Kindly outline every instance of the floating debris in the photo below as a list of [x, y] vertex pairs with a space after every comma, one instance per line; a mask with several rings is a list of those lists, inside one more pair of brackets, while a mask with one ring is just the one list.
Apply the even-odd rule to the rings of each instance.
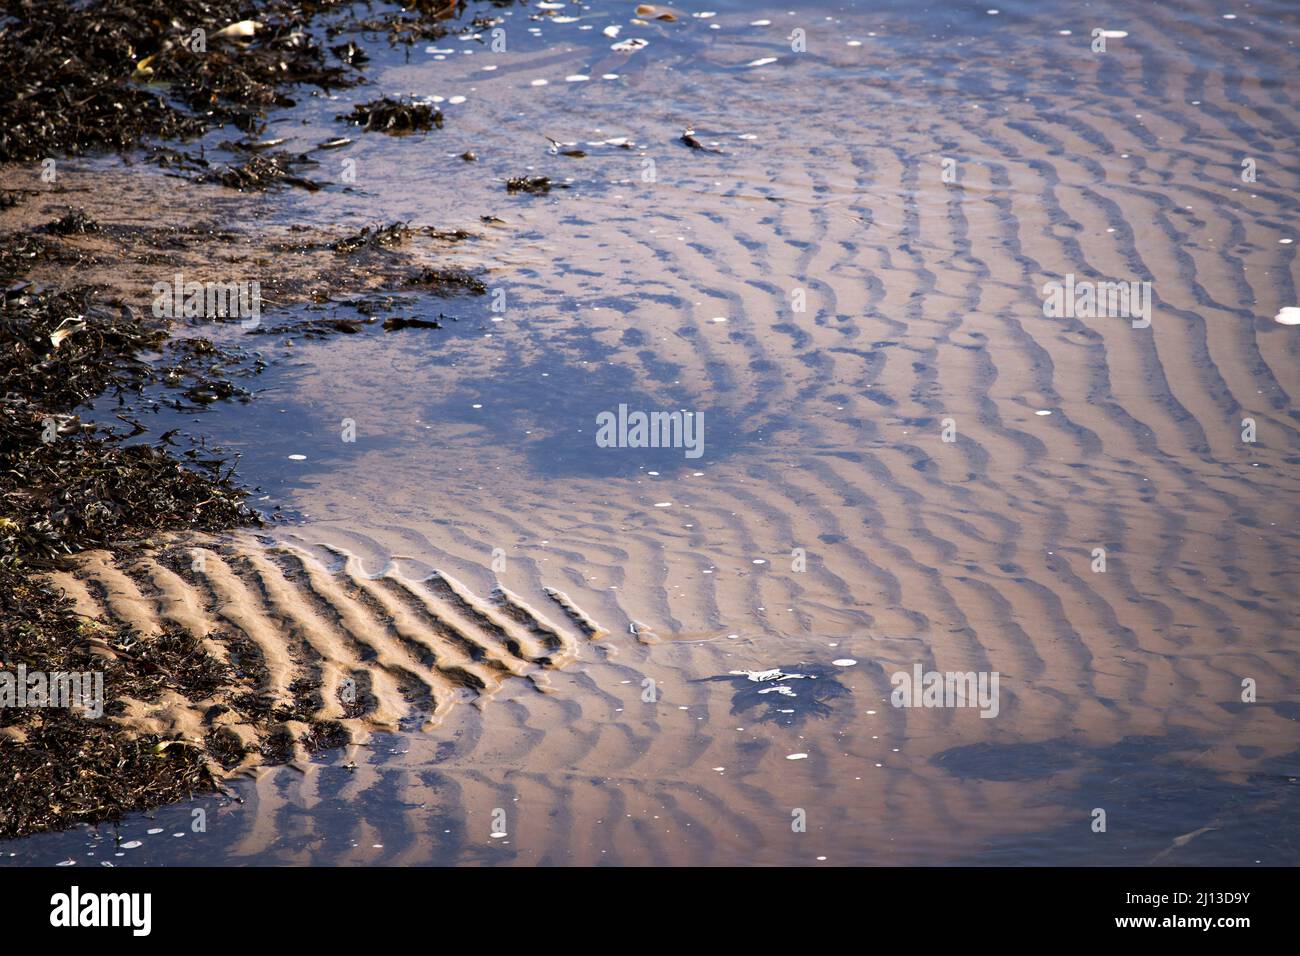
[[518, 177], [507, 180], [506, 185], [507, 191], [511, 193], [523, 192], [530, 194], [545, 194], [550, 192], [552, 188], [567, 188], [567, 185], [554, 183], [546, 176], [536, 176], [534, 177]]
[[[752, 717], [760, 722], [773, 722], [795, 727], [810, 717], [823, 718], [833, 713], [830, 701], [851, 695], [852, 691], [835, 677], [831, 669], [818, 665], [801, 665], [790, 669], [779, 667], [755, 671], [735, 670], [726, 675], [701, 679], [708, 681], [730, 681], [735, 689], [730, 714], [737, 715], [757, 711]], [[800, 681], [796, 686], [790, 681]]]
[[678, 140], [688, 147], [693, 150], [718, 154], [723, 153], [720, 149], [709, 147], [700, 142], [694, 135], [694, 130], [690, 128], [686, 128], [681, 135]]

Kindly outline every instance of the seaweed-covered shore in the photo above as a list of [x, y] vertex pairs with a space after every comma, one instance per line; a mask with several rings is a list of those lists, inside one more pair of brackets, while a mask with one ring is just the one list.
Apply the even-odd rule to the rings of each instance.
[[[166, 531], [222, 531], [263, 520], [246, 503], [231, 462], [161, 436], [149, 443], [127, 442], [124, 432], [82, 421], [77, 412], [99, 396], [161, 388], [178, 407], [247, 397], [237, 379], [259, 360], [225, 351], [204, 337], [171, 338], [172, 321], [138, 308], [150, 278], [182, 260], [201, 275], [210, 259], [248, 263], [282, 257], [297, 264], [276, 270], [266, 289], [278, 303], [319, 302], [337, 292], [364, 293], [381, 285], [472, 287], [472, 278], [415, 262], [402, 251], [414, 233], [402, 223], [343, 235], [272, 237], [237, 244], [218, 225], [201, 225], [194, 190], [258, 190], [311, 183], [298, 169], [310, 161], [255, 144], [269, 110], [291, 105], [295, 90], [310, 84], [325, 90], [356, 84], [366, 57], [348, 35], [362, 29], [400, 43], [435, 38], [469, 23], [485, 24], [458, 2], [376, 7], [359, 20], [350, 4], [233, 0], [137, 0], [60, 3], [25, 1], [7, 4], [0, 22], [0, 166], [6, 172], [0, 202], [0, 677], [0, 838], [107, 819], [219, 788], [220, 769], [236, 758], [218, 733], [201, 740], [128, 733], [116, 720], [125, 699], [150, 700], [170, 692], [198, 702], [236, 676], [191, 637], [169, 631], [150, 636], [82, 616], [41, 574], [85, 550], [122, 548]], [[120, 151], [186, 174], [169, 180], [172, 223], [154, 227], [113, 220], [91, 205], [75, 174], [40, 175], [65, 156]], [[99, 674], [104, 691], [99, 707], [23, 706], [11, 698], [22, 675]], [[219, 126], [234, 132], [239, 161], [218, 168], [187, 148], [187, 139]], [[376, 103], [362, 126], [387, 131], [430, 128], [435, 121], [409, 105]], [[429, 235], [428, 242], [460, 241], [465, 235]], [[411, 325], [398, 317], [382, 323], [390, 331]], [[258, 714], [273, 736], [271, 713]]]

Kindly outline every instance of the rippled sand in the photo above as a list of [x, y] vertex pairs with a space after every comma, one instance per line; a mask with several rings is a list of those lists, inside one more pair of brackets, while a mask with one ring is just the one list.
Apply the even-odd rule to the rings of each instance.
[[[434, 303], [462, 320], [444, 334], [298, 342], [282, 379], [253, 411], [213, 412], [223, 443], [246, 451], [252, 475], [304, 518], [269, 535], [200, 541], [216, 570], [187, 582], [150, 557], [90, 561], [69, 585], [86, 607], [150, 626], [166, 618], [205, 633], [242, 632], [263, 647], [280, 692], [301, 672], [328, 687], [357, 674], [381, 703], [351, 726], [361, 746], [274, 772], [254, 768], [214, 858], [287, 862], [753, 863], [1294, 862], [1297, 687], [1297, 332], [1273, 317], [1296, 304], [1297, 203], [1296, 10], [1274, 2], [1227, 21], [1216, 4], [1142, 6], [1141, 12], [1035, 3], [924, 16], [904, 6], [816, 17], [750, 9], [636, 28], [620, 15], [544, 27], [509, 56], [416, 53], [372, 72], [383, 91], [466, 97], [436, 137], [359, 145], [358, 191], [291, 197], [292, 215], [317, 223], [403, 219], [472, 227], [484, 237], [459, 254], [507, 303]], [[704, 412], [704, 456], [595, 447], [596, 414], [620, 405]], [[892, 707], [890, 675], [914, 668], [999, 673], [1000, 712]], [[1062, 276], [1151, 283], [1152, 319], [1045, 317], [1042, 286]], [[737, 671], [822, 669], [826, 700], [755, 698]], [[500, 177], [529, 174], [574, 181], [549, 195], [506, 198]], [[609, 51], [609, 23], [651, 42], [633, 55]], [[583, 159], [549, 154], [543, 133], [586, 150]], [[1092, 28], [1127, 32], [1093, 54]], [[791, 54], [785, 35], [806, 28], [809, 53]], [[715, 154], [675, 142], [685, 125]], [[1092, 833], [1093, 809], [1107, 809], [1108, 832]], [[340, 441], [342, 419], [356, 422], [357, 442]], [[1242, 680], [1255, 681], [1258, 702], [1242, 703]], [[190, 715], [139, 714], [181, 727]]]

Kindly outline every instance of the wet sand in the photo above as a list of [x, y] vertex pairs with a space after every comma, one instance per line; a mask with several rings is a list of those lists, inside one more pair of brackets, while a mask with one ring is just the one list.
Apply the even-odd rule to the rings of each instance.
[[[184, 849], [147, 842], [124, 862], [838, 864], [911, 863], [1294, 863], [1299, 710], [1295, 648], [1297, 337], [1272, 317], [1296, 304], [1297, 108], [1286, 81], [1300, 24], [1284, 3], [1261, 3], [1234, 20], [1198, 1], [1131, 14], [1105, 4], [1082, 19], [1067, 6], [1026, 4], [926, 18], [904, 6], [791, 16], [749, 8], [637, 27], [615, 12], [542, 27], [505, 58], [449, 40], [371, 66], [380, 91], [446, 97], [447, 127], [420, 140], [359, 142], [357, 189], [280, 196], [279, 216], [314, 227], [407, 219], [474, 226], [481, 238], [455, 249], [456, 262], [487, 269], [485, 300], [426, 301], [415, 308], [457, 317], [438, 333], [269, 342], [265, 390], [250, 407], [211, 408], [202, 430], [243, 456], [239, 474], [298, 519], [265, 533], [167, 542], [209, 555], [203, 574], [180, 575], [150, 552], [90, 556], [61, 579], [82, 610], [153, 628], [168, 620], [222, 643], [241, 635], [258, 645], [275, 695], [302, 677], [323, 689], [322, 716], [343, 719], [355, 743], [269, 770], [250, 757], [231, 785], [247, 801]], [[704, 454], [596, 447], [596, 415], [619, 406], [704, 412]], [[1151, 282], [1152, 319], [1046, 317], [1042, 285], [1063, 276]], [[892, 707], [891, 674], [922, 669], [1000, 674], [999, 712]], [[202, 732], [201, 712], [178, 701], [132, 714], [140, 728]], [[333, 114], [375, 94], [370, 88], [298, 109], [304, 141], [323, 138]], [[822, 673], [759, 699], [738, 670]], [[527, 173], [573, 183], [546, 196], [506, 196], [503, 178]], [[337, 689], [350, 676], [372, 702], [366, 714], [344, 715]], [[24, 855], [72, 853], [83, 833], [24, 843]], [[628, 56], [599, 31], [612, 24], [651, 45]], [[549, 153], [543, 133], [588, 152], [579, 159]], [[1091, 53], [1093, 26], [1128, 34]], [[786, 35], [806, 28], [809, 53], [791, 54]], [[676, 142], [686, 124], [714, 154]], [[1242, 181], [1242, 157], [1256, 159], [1258, 181]], [[1107, 809], [1108, 832], [1092, 832], [1095, 808]]]

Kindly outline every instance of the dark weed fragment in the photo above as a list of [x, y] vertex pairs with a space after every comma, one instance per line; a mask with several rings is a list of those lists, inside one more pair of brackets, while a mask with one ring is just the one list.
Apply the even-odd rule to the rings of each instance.
[[399, 247], [410, 237], [411, 231], [404, 222], [397, 222], [387, 226], [371, 228], [364, 227], [357, 233], [341, 238], [330, 245], [334, 251], [343, 254], [351, 254], [362, 250]]
[[70, 210], [66, 215], [49, 223], [44, 227], [44, 231], [58, 235], [82, 235], [99, 231], [99, 225], [81, 210]]
[[243, 760], [247, 752], [245, 746], [236, 733], [225, 727], [218, 727], [208, 732], [204, 740], [206, 752], [226, 771], [233, 769]]
[[296, 186], [311, 191], [317, 191], [322, 188], [321, 184], [298, 175], [292, 171], [292, 166], [315, 162], [304, 156], [294, 156], [282, 151], [266, 153], [256, 153], [242, 164], [228, 165], [219, 170], [201, 174], [197, 180], [201, 182], [217, 182], [229, 188], [245, 191], [264, 191], [281, 184]]
[[429, 131], [435, 127], [442, 128], [444, 120], [442, 112], [429, 105], [385, 97], [369, 103], [356, 105], [350, 114], [340, 114], [338, 118], [362, 127], [366, 131], [376, 131], [394, 135], [404, 135], [419, 131]]
[[407, 279], [407, 285], [420, 287], [436, 294], [446, 296], [466, 294], [483, 295], [487, 293], [487, 286], [483, 281], [472, 274], [463, 270], [450, 268], [430, 268], [421, 270]]
[[348, 744], [351, 738], [347, 730], [340, 724], [334, 721], [325, 721], [311, 720], [309, 724], [309, 730], [301, 737], [301, 742], [308, 753], [315, 753], [323, 750], [340, 748]]
[[286, 728], [281, 728], [274, 731], [263, 740], [260, 751], [267, 765], [273, 766], [287, 763], [293, 758], [294, 750], [294, 740], [292, 732]]
[[418, 328], [441, 329], [443, 325], [437, 320], [427, 320], [418, 318], [392, 317], [384, 321], [383, 326], [384, 331], [397, 331], [410, 328]]
[[548, 177], [542, 176], [535, 177], [518, 177], [507, 180], [506, 187], [509, 193], [515, 193], [522, 192], [530, 194], [545, 194], [550, 192], [552, 188], [567, 188], [567, 184], [554, 184]]
[[426, 227], [423, 231], [431, 238], [447, 242], [457, 242], [477, 238], [474, 234], [462, 229], [439, 229], [435, 227]]

